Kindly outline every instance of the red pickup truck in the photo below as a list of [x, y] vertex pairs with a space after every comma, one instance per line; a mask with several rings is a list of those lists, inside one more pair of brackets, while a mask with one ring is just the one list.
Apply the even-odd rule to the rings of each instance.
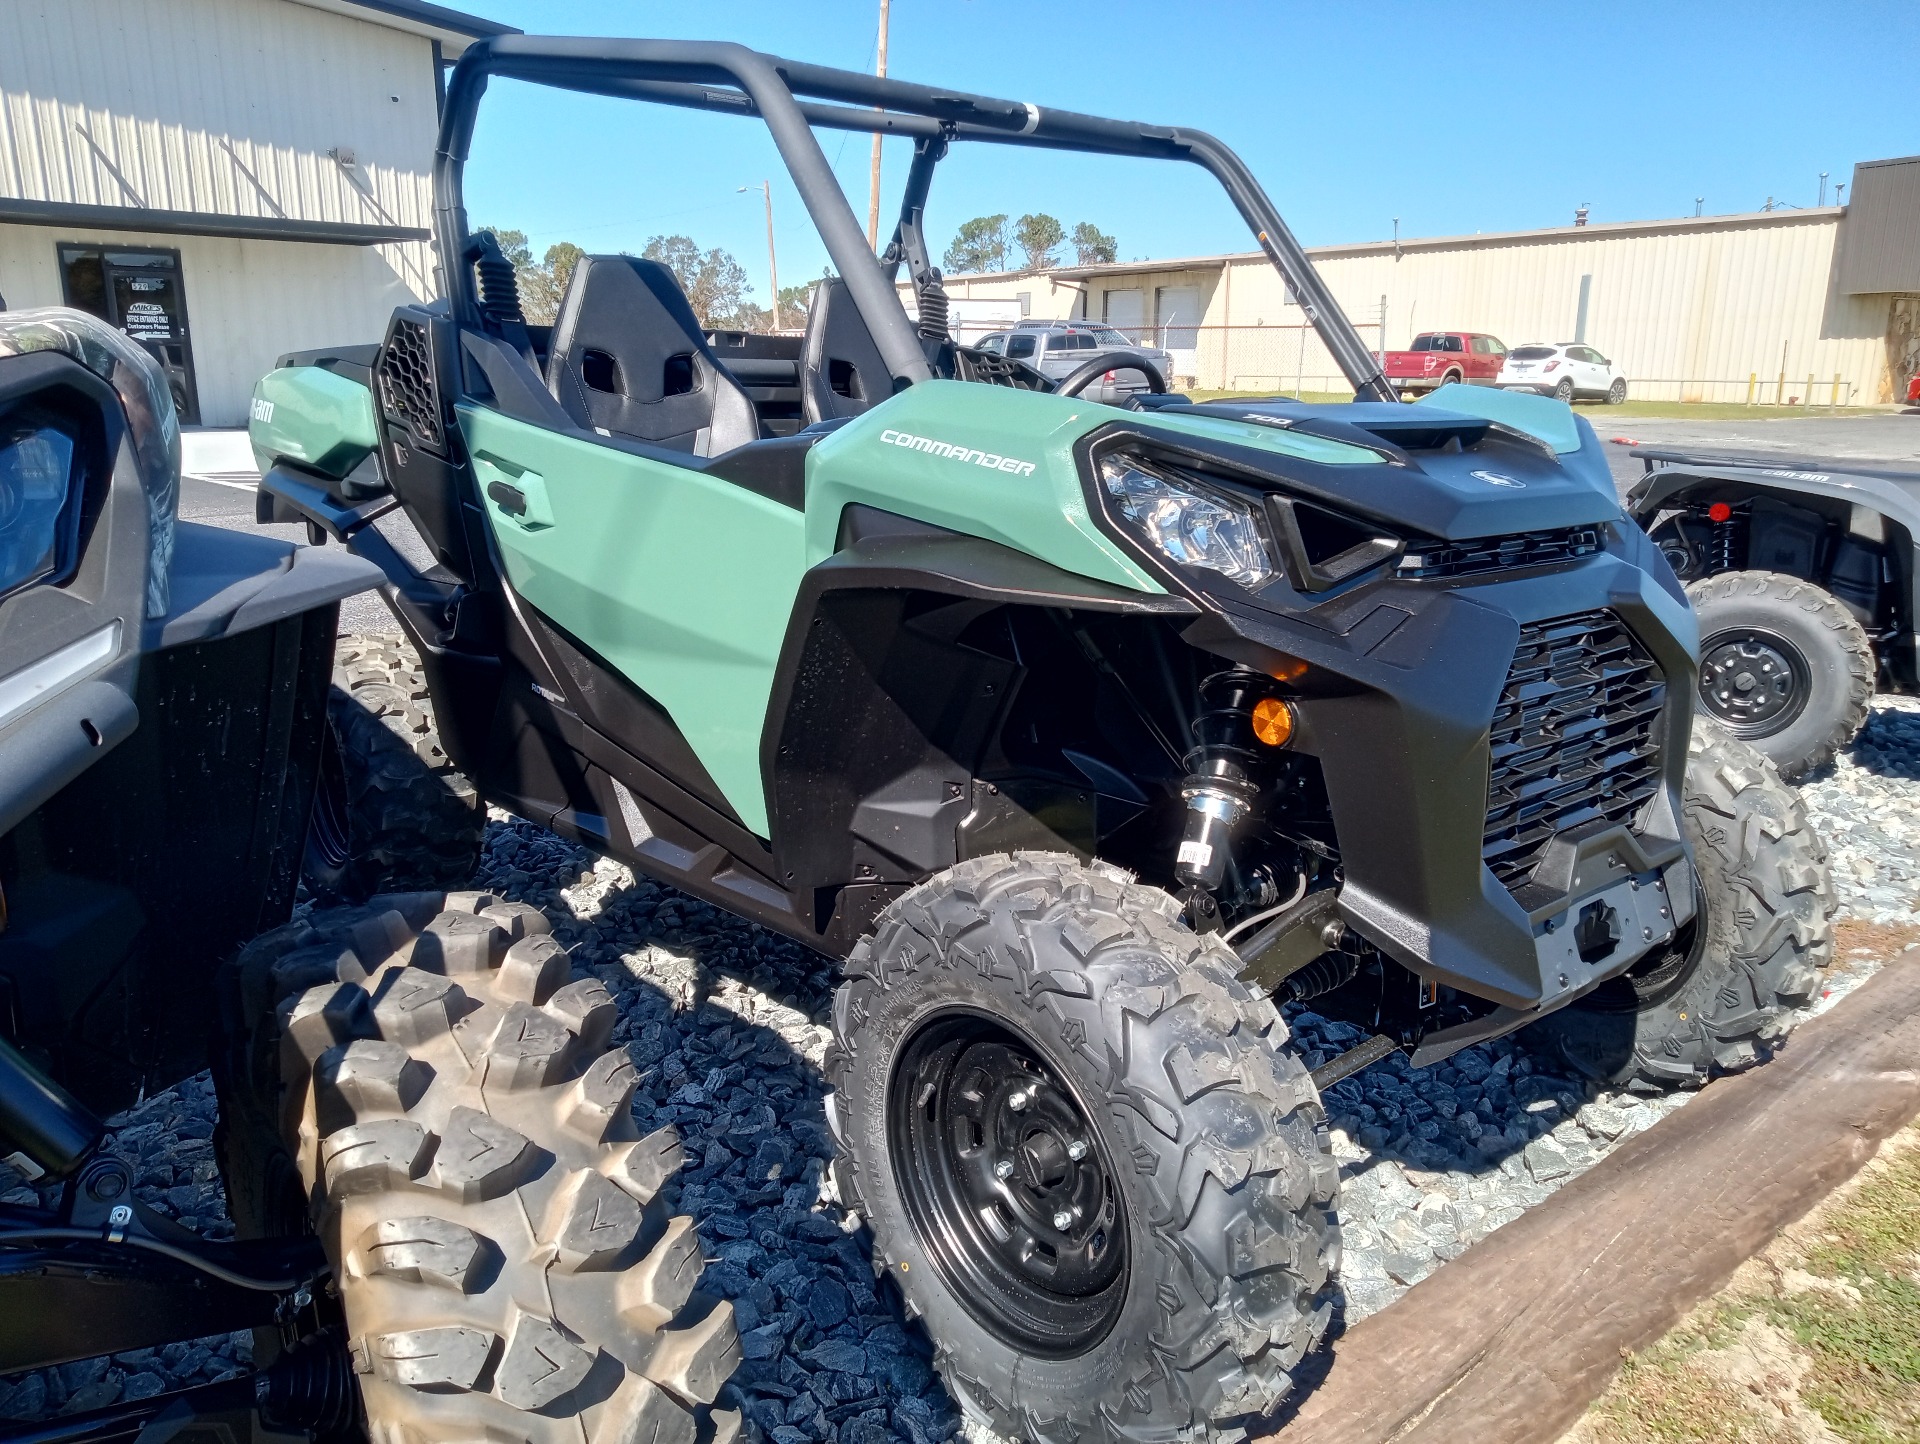
[[1449, 382], [1494, 385], [1507, 356], [1507, 348], [1498, 338], [1482, 333], [1460, 332], [1428, 332], [1416, 336], [1409, 350], [1386, 352], [1382, 359], [1383, 371], [1390, 384], [1403, 393], [1429, 391]]

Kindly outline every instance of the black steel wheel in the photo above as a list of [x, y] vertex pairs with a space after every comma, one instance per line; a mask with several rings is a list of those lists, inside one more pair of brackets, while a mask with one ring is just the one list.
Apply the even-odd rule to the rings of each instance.
[[1255, 1431], [1293, 1387], [1294, 1371], [1329, 1323], [1338, 1234], [1332, 1210], [1339, 1183], [1317, 1094], [1270, 1000], [1238, 979], [1239, 963], [1220, 940], [1189, 931], [1172, 896], [1062, 855], [1029, 853], [969, 860], [915, 888], [888, 906], [848, 960], [826, 1061], [829, 1118], [841, 1150], [833, 1172], [842, 1201], [871, 1224], [875, 1271], [893, 1280], [934, 1343], [936, 1367], [971, 1421], [1031, 1444], [1131, 1444], [1144, 1439], [1224, 1441]]
[[1838, 749], [1850, 742], [1867, 716], [1877, 668], [1872, 643], [1861, 624], [1840, 600], [1810, 582], [1771, 572], [1729, 572], [1689, 583], [1687, 590], [1703, 637], [1699, 692], [1701, 711], [1764, 753], [1790, 782], [1830, 761]]
[[918, 1028], [903, 1050], [889, 1094], [889, 1133], [900, 1194], [936, 1268], [985, 1327], [1022, 1350], [1048, 1356], [1081, 1353], [1109, 1331], [1124, 1300], [1128, 1254], [1124, 1210], [1107, 1142], [1065, 1081], [1046, 1065], [1033, 1044], [1002, 1024], [972, 1012], [936, 1015]]
[[1788, 639], [1769, 629], [1744, 625], [1702, 638], [1699, 690], [1703, 708], [1734, 735], [1744, 740], [1773, 734], [1788, 726], [1805, 709], [1812, 687], [1811, 670], [1803, 653]]

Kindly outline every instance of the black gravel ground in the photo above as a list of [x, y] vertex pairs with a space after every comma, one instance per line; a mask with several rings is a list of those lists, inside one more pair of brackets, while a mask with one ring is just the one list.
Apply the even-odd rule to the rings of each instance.
[[[734, 1300], [746, 1358], [726, 1397], [775, 1442], [928, 1443], [953, 1437], [962, 1421], [930, 1367], [928, 1342], [874, 1278], [866, 1233], [832, 1198], [821, 1071], [834, 969], [813, 953], [498, 812], [475, 885], [543, 908], [579, 964], [605, 981], [622, 1010], [615, 1038], [627, 1046], [642, 1076], [634, 1107], [642, 1128], [674, 1122], [688, 1145], [678, 1207], [696, 1218], [709, 1258], [703, 1288]], [[1687, 1100], [1599, 1093], [1506, 1038], [1417, 1073], [1397, 1056], [1325, 1094], [1345, 1181], [1341, 1327], [1373, 1312]], [[1834, 850], [1845, 915], [1881, 922], [1913, 920], [1920, 858], [1920, 707], [1882, 700], [1857, 746], [1803, 790]], [[214, 1238], [231, 1234], [209, 1145], [215, 1113], [211, 1085], [203, 1074], [114, 1119], [114, 1148], [133, 1161], [141, 1200]], [[241, 1334], [87, 1361], [0, 1381], [0, 1418], [28, 1419], [92, 1408], [228, 1375], [246, 1365], [251, 1340]], [[1342, 1050], [1358, 1035], [1305, 1011], [1289, 1019], [1311, 1064]], [[1829, 1002], [1863, 978], [1871, 964], [1846, 958], [1829, 985]], [[35, 1197], [0, 1165], [0, 1202]]]

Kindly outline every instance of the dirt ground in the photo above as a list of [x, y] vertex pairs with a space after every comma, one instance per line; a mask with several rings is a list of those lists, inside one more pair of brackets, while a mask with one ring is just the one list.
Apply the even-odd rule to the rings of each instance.
[[1698, 1308], [1656, 1346], [1626, 1358], [1615, 1382], [1560, 1444], [1911, 1444], [1920, 1439], [1920, 1124], [1892, 1137], [1861, 1172], [1736, 1273], [1725, 1290]]

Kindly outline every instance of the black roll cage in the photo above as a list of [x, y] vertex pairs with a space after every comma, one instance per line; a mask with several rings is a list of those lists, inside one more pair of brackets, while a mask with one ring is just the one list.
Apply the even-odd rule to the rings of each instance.
[[[896, 388], [932, 376], [925, 352], [893, 285], [898, 263], [920, 248], [919, 219], [934, 168], [954, 140], [1196, 162], [1219, 180], [1361, 400], [1397, 401], [1379, 365], [1244, 162], [1222, 142], [1201, 131], [1112, 120], [783, 59], [728, 42], [509, 35], [490, 37], [467, 47], [449, 79], [434, 168], [434, 233], [455, 322], [473, 330], [483, 326], [471, 268], [462, 259], [469, 235], [462, 180], [480, 100], [492, 75], [589, 93], [755, 117], [764, 121], [840, 276], [894, 377]], [[911, 137], [917, 144], [893, 243], [882, 258], [874, 256], [813, 132], [815, 127]]]

